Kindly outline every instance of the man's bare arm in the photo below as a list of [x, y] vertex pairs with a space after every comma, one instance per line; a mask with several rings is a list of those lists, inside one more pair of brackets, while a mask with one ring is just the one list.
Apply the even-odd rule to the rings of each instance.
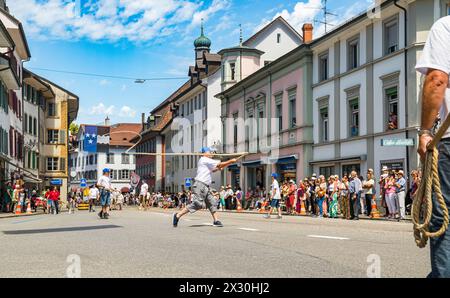
[[221, 163], [217, 165], [216, 170], [216, 171], [220, 171], [229, 166], [232, 164], [236, 163], [237, 161], [237, 159], [231, 159], [231, 160], [224, 162]]
[[[422, 114], [421, 129], [426, 130], [431, 130], [435, 122], [445, 98], [445, 93], [449, 83], [449, 74], [439, 70], [430, 70], [427, 75], [424, 83], [422, 101]], [[433, 137], [429, 135], [422, 135], [420, 138], [418, 152], [421, 156], [424, 160], [428, 144], [432, 141]]]
[[445, 98], [445, 93], [449, 83], [449, 75], [442, 71], [438, 70], [430, 70], [427, 75], [425, 81], [423, 89], [422, 110], [422, 116], [421, 129], [431, 129], [434, 124], [439, 112]]

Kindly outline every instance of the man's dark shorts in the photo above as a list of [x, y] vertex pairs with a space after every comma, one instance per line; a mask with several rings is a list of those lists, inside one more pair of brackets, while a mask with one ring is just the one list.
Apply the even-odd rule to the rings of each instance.
[[[430, 240], [431, 246], [431, 258], [432, 272], [429, 277], [434, 278], [450, 278], [450, 230], [447, 230], [445, 234], [438, 238]], [[450, 139], [444, 139], [439, 145], [439, 174], [441, 182], [441, 189], [448, 209], [450, 209]], [[433, 199], [433, 213], [430, 228], [431, 232], [436, 232], [442, 226], [443, 218], [443, 214], [435, 197]]]
[[111, 201], [110, 197], [111, 193], [107, 191], [102, 189], [101, 191], [100, 189], [100, 199], [101, 205], [102, 207], [109, 206], [111, 205]]
[[272, 199], [270, 207], [271, 206], [273, 208], [279, 208], [280, 206], [280, 200], [278, 199]]

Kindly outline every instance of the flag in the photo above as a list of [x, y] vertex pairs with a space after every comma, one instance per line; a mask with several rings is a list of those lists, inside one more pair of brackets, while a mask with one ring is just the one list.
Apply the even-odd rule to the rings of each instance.
[[131, 186], [135, 188], [136, 187], [137, 187], [139, 183], [141, 178], [140, 178], [139, 174], [138, 176], [135, 172], [132, 172], [130, 182]]
[[83, 150], [87, 152], [97, 152], [97, 136], [98, 138], [97, 131], [98, 131], [96, 126], [86, 126], [85, 128], [83, 144]]

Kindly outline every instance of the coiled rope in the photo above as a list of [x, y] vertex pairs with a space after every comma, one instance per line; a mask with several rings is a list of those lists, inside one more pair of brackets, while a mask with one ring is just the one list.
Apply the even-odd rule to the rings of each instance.
[[[433, 140], [428, 146], [428, 151], [426, 154], [425, 160], [422, 166], [422, 179], [416, 197], [413, 202], [412, 211], [412, 219], [414, 226], [414, 236], [417, 246], [421, 248], [426, 248], [429, 238], [437, 238], [441, 236], [447, 231], [449, 224], [449, 215], [447, 206], [442, 193], [438, 169], [439, 153], [437, 147], [440, 141], [449, 128], [450, 126], [450, 117], [448, 117], [438, 131]], [[430, 232], [430, 225], [433, 209], [433, 192], [434, 191], [436, 200], [443, 215], [443, 223], [439, 230], [435, 232]]]

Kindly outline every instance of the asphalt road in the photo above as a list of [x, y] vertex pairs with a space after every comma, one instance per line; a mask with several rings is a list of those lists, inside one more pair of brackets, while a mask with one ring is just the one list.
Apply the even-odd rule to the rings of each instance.
[[175, 230], [171, 225], [172, 213], [157, 209], [146, 212], [128, 209], [120, 212], [113, 212], [110, 220], [101, 220], [94, 214], [80, 211], [75, 214], [43, 215], [29, 217], [0, 219], [0, 277], [66, 277], [67, 272], [85, 277], [244, 277], [367, 277], [369, 270], [370, 276], [393, 277], [427, 277], [430, 266], [428, 249], [419, 250], [413, 240], [411, 223], [403, 223], [379, 221], [350, 221], [299, 217], [265, 220], [260, 215], [224, 213], [220, 215], [225, 227], [219, 228], [211, 227], [211, 216], [205, 212], [187, 216]]

